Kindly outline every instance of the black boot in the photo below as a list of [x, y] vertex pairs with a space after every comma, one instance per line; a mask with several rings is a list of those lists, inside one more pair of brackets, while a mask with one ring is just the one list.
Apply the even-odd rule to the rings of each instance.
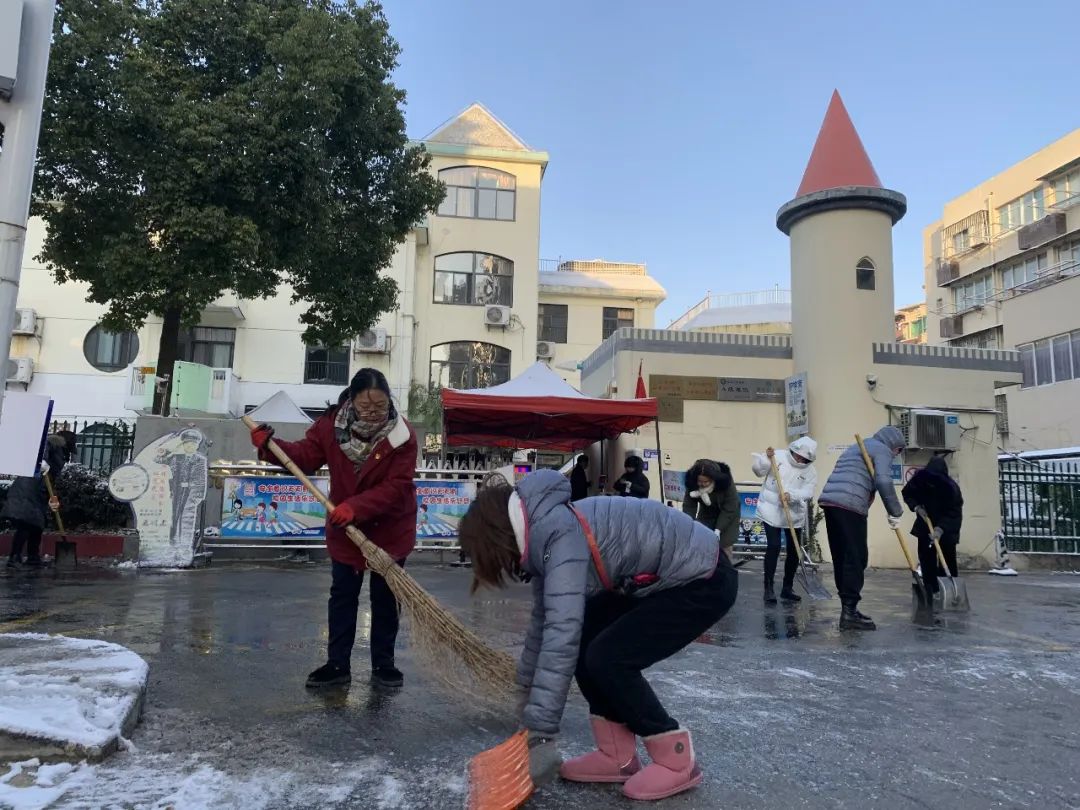
[[307, 688], [317, 688], [349, 684], [351, 680], [351, 671], [332, 663], [328, 663], [309, 674], [306, 683]]
[[839, 625], [841, 630], [876, 630], [876, 625], [871, 618], [861, 613], [855, 607], [843, 606]]
[[392, 666], [388, 667], [377, 667], [372, 670], [371, 679], [373, 684], [386, 688], [401, 688], [403, 685], [403, 674], [395, 667]]
[[14, 556], [10, 556], [7, 560], [6, 566], [9, 568], [17, 568], [21, 567], [21, 561], [19, 557]]
[[785, 583], [780, 594], [780, 599], [786, 602], [791, 602], [796, 603], [801, 601], [801, 597], [794, 592], [791, 583]]
[[774, 585], [772, 581], [766, 581], [764, 585], [764, 592], [763, 596], [765, 605], [774, 605], [778, 602], [774, 590]]

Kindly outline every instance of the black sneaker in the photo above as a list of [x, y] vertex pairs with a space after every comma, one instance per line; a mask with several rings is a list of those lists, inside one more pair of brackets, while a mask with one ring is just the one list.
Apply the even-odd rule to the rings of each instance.
[[796, 594], [791, 587], [786, 587], [781, 590], [780, 599], [786, 602], [794, 602], [796, 603], [801, 601], [801, 597]]
[[773, 605], [777, 603], [777, 599], [774, 590], [774, 586], [771, 584], [766, 584], [764, 588], [763, 598], [766, 605]]
[[876, 625], [871, 618], [854, 609], [843, 608], [839, 625], [841, 630], [876, 630]]
[[24, 565], [28, 567], [38, 568], [39, 567], [43, 567], [44, 564], [42, 559], [40, 556], [36, 556], [32, 557], [28, 556], [25, 561]]
[[395, 667], [377, 667], [372, 670], [371, 677], [372, 683], [378, 686], [389, 688], [401, 688], [403, 685], [403, 673]]
[[327, 663], [309, 674], [306, 684], [307, 688], [317, 688], [349, 684], [351, 680], [351, 671], [331, 663]]
[[21, 567], [21, 562], [18, 558], [14, 557], [9, 557], [6, 563], [6, 567], [16, 569]]

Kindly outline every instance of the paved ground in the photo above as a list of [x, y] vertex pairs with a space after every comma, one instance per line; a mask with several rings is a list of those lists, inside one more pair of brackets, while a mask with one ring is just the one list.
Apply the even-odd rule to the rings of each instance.
[[[744, 569], [737, 606], [702, 642], [653, 670], [651, 678], [674, 715], [693, 730], [707, 782], [698, 790], [658, 805], [665, 808], [1080, 808], [1080, 577], [1028, 574], [1012, 580], [973, 574], [967, 578], [975, 611], [931, 630], [910, 622], [908, 578], [900, 572], [871, 573], [863, 608], [880, 622], [878, 633], [855, 635], [836, 632], [837, 602], [763, 609], [756, 562]], [[361, 681], [336, 694], [310, 694], [302, 686], [307, 671], [322, 662], [327, 571], [323, 565], [281, 567], [216, 564], [207, 570], [176, 573], [89, 571], [55, 577], [49, 572], [0, 575], [0, 631], [56, 632], [104, 639], [128, 646], [152, 663], [146, 711], [131, 750], [82, 775], [57, 806], [436, 808], [461, 806], [464, 788], [463, 764], [470, 755], [496, 742], [511, 729], [509, 720], [492, 719], [439, 690], [415, 668], [406, 643], [399, 656], [407, 687], [398, 694], [380, 694]], [[468, 599], [468, 572], [419, 564], [411, 568], [422, 583], [484, 635], [510, 646], [527, 617], [526, 588]], [[536, 796], [529, 808], [599, 808], [628, 806], [615, 789], [562, 785]], [[585, 751], [588, 739], [584, 705], [576, 694], [568, 707], [561, 744], [567, 755]], [[353, 672], [364, 673], [366, 650], [361, 639]]]

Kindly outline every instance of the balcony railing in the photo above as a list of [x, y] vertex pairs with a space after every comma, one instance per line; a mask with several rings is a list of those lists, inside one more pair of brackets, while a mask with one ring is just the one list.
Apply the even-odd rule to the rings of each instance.
[[670, 323], [667, 329], [676, 330], [681, 330], [695, 317], [705, 311], [715, 309], [772, 304], [791, 304], [791, 291], [778, 286], [771, 289], [739, 293], [717, 294], [708, 293], [700, 302], [689, 309], [681, 316]]
[[539, 259], [539, 268], [540, 272], [572, 272], [596, 274], [647, 275], [647, 269], [645, 263], [627, 262], [614, 262], [602, 260], [570, 260], [569, 259]]
[[[174, 381], [170, 398], [170, 409], [174, 412], [193, 412], [237, 416], [243, 412], [239, 400], [239, 379], [231, 368], [212, 368], [193, 363], [177, 362], [174, 368]], [[129, 410], [151, 412], [153, 405], [155, 388], [159, 378], [155, 375], [155, 365], [140, 367], [134, 367], [129, 370], [129, 382], [124, 404]]]

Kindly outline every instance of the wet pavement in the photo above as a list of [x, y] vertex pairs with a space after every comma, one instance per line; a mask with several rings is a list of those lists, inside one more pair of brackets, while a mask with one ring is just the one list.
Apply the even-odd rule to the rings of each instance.
[[[838, 633], [838, 602], [762, 608], [759, 562], [742, 570], [736, 607], [700, 642], [651, 670], [650, 679], [673, 715], [691, 729], [706, 780], [699, 790], [657, 804], [661, 808], [1080, 808], [1080, 577], [1030, 573], [1014, 579], [969, 574], [970, 615], [947, 614], [941, 627], [912, 625], [908, 576], [901, 572], [870, 572], [862, 608], [879, 622], [877, 633]], [[51, 571], [0, 573], [0, 632], [53, 632], [115, 641], [144, 656], [151, 666], [145, 715], [128, 751], [87, 773], [56, 806], [436, 808], [462, 806], [467, 757], [507, 736], [512, 720], [484, 715], [464, 696], [449, 695], [415, 666], [404, 635], [398, 656], [407, 684], [399, 693], [382, 693], [366, 684], [366, 613], [362, 612], [352, 688], [320, 694], [303, 689], [305, 674], [324, 660], [326, 565], [262, 566], [216, 563], [206, 570], [168, 573], [89, 570], [55, 576]], [[527, 587], [468, 598], [469, 572], [417, 561], [410, 569], [420, 582], [483, 636], [506, 648], [519, 641], [528, 614]], [[629, 807], [616, 788], [558, 784], [536, 795], [529, 808]], [[589, 741], [584, 703], [572, 692], [559, 742], [565, 756], [585, 752]]]

